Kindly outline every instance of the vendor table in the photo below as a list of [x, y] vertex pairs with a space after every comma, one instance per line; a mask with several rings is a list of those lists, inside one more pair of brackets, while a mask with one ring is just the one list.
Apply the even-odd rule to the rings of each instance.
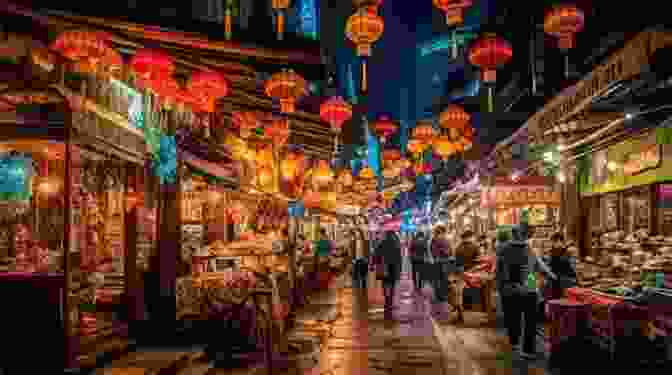
[[552, 362], [560, 354], [563, 347], [567, 347], [574, 344], [576, 338], [582, 337], [586, 335], [591, 315], [591, 307], [588, 303], [565, 299], [558, 299], [547, 302], [551, 321], [546, 337], [547, 352], [551, 354]]
[[[590, 326], [593, 334], [593, 338], [597, 339], [597, 343], [607, 347], [611, 360], [616, 359], [618, 353], [628, 353], [629, 357], [633, 353], [632, 349], [637, 347], [641, 349], [643, 344], [655, 346], [657, 340], [666, 340], [668, 361], [670, 356], [669, 352], [670, 338], [672, 334], [672, 306], [657, 306], [637, 305], [617, 296], [610, 296], [590, 289], [580, 288], [569, 288], [567, 292], [568, 298], [573, 301], [585, 303], [590, 306]], [[648, 350], [636, 350], [633, 352], [645, 352]]]

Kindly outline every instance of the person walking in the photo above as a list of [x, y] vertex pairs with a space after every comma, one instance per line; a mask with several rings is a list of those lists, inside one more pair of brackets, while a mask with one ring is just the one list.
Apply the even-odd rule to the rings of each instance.
[[412, 275], [416, 293], [420, 293], [423, 287], [424, 281], [424, 271], [426, 259], [428, 255], [428, 242], [423, 231], [417, 233], [410, 246], [410, 254], [412, 269]]
[[467, 230], [462, 235], [462, 240], [455, 251], [456, 268], [448, 275], [451, 299], [451, 305], [457, 310], [458, 316], [457, 322], [464, 322], [464, 289], [465, 285], [464, 278], [464, 271], [474, 268], [477, 264], [477, 259], [479, 256], [480, 250], [473, 240], [474, 234], [471, 230]]
[[450, 251], [450, 245], [445, 236], [447, 232], [443, 226], [437, 226], [434, 230], [431, 241], [430, 253], [433, 260], [433, 264], [430, 268], [432, 269], [432, 281], [434, 292], [434, 299], [433, 303], [435, 315], [442, 315], [441, 305], [448, 301], [448, 281], [447, 264], [449, 263]]
[[382, 272], [378, 275], [378, 279], [382, 279], [383, 285], [385, 305], [384, 310], [384, 315], [386, 320], [391, 320], [394, 298], [394, 293], [396, 286], [400, 279], [402, 260], [401, 244], [399, 238], [395, 233], [388, 231], [382, 241], [378, 245], [375, 252], [379, 260]]
[[[540, 295], [536, 285], [535, 272], [541, 272], [549, 279], [553, 280], [557, 278], [546, 265], [530, 250], [524, 237], [524, 230], [516, 226], [512, 230], [512, 240], [499, 247], [497, 257], [496, 284], [501, 297], [505, 323], [511, 346], [514, 351], [518, 351], [520, 338], [522, 330], [524, 335], [521, 357], [528, 359], [533, 359], [537, 356], [535, 347], [538, 315], [537, 307], [540, 299]], [[524, 331], [521, 326], [523, 317], [525, 321]]]
[[368, 262], [369, 251], [368, 246], [369, 246], [361, 230], [357, 229], [353, 233], [355, 241], [355, 258], [353, 262], [353, 286], [356, 288], [367, 288], [368, 270], [369, 267]]

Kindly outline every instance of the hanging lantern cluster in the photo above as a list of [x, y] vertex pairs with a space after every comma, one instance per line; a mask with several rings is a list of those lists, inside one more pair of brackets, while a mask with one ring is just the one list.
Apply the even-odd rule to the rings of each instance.
[[492, 86], [496, 81], [496, 70], [510, 61], [512, 57], [512, 46], [505, 40], [493, 33], [485, 33], [473, 43], [470, 49], [468, 57], [471, 64], [475, 65], [481, 69], [481, 80], [488, 85], [488, 108], [491, 113], [493, 110], [493, 99]]
[[51, 50], [59, 53], [75, 63], [76, 70], [85, 73], [93, 73], [112, 74], [120, 69], [123, 63], [122, 58], [116, 50], [112, 49], [109, 43], [111, 39], [111, 35], [107, 33], [99, 31], [72, 30], [60, 33], [50, 46]]
[[280, 109], [283, 114], [295, 113], [296, 102], [307, 93], [307, 81], [291, 69], [283, 69], [282, 71], [274, 74], [268, 79], [265, 85], [265, 91], [266, 95], [279, 101], [280, 105]]
[[573, 5], [563, 4], [552, 8], [545, 16], [544, 25], [544, 31], [548, 34], [557, 38], [559, 47], [565, 55], [565, 76], [569, 77], [569, 58], [568, 51], [574, 47], [575, 38], [576, 34], [583, 30], [585, 24], [585, 20], [583, 11]]
[[371, 54], [372, 44], [379, 40], [383, 33], [384, 29], [384, 21], [372, 7], [364, 7], [358, 9], [356, 13], [349, 17], [347, 21], [345, 31], [347, 36], [356, 46], [357, 56], [362, 57], [362, 91], [367, 92], [367, 59]]
[[466, 8], [472, 6], [472, 0], [433, 0], [433, 5], [443, 11], [446, 15], [446, 24], [449, 26], [453, 26], [458, 25], [463, 23], [464, 19], [464, 12]]
[[380, 138], [381, 144], [385, 144], [391, 135], [395, 134], [399, 128], [399, 125], [395, 122], [391, 120], [388, 116], [381, 116], [378, 120], [373, 123], [373, 128], [376, 134]]

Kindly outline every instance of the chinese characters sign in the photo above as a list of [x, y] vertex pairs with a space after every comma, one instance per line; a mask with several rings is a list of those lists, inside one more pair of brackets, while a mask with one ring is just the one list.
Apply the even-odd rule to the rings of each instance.
[[495, 187], [482, 191], [481, 196], [481, 201], [482, 207], [499, 207], [522, 206], [538, 204], [549, 205], [560, 205], [560, 192], [551, 190], [547, 187], [543, 186], [522, 186], [517, 188], [507, 187]]

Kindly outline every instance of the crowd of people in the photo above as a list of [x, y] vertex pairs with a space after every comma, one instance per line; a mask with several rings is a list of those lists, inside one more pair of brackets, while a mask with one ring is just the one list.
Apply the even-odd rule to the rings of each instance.
[[[385, 232], [383, 239], [374, 246], [371, 265], [376, 274], [376, 278], [382, 282], [385, 298], [385, 318], [391, 318], [394, 290], [400, 279], [403, 260], [404, 247], [407, 247], [411, 265], [411, 273], [416, 293], [421, 293], [426, 284], [430, 284], [433, 291], [433, 307], [447, 302], [457, 312], [457, 323], [464, 322], [464, 295], [465, 283], [464, 272], [478, 266], [480, 256], [496, 256], [496, 286], [511, 346], [516, 350], [521, 350], [521, 357], [535, 358], [535, 343], [538, 324], [544, 321], [545, 301], [562, 298], [565, 289], [576, 285], [575, 263], [561, 233], [556, 233], [551, 236], [552, 246], [549, 258], [538, 256], [528, 245], [525, 225], [498, 231], [496, 243], [490, 244], [484, 235], [476, 239], [472, 230], [465, 231], [457, 243], [449, 241], [445, 227], [437, 226], [429, 236], [422, 232], [417, 233], [412, 240], [403, 242], [398, 234], [391, 231]], [[358, 249], [353, 269], [354, 286], [365, 287], [368, 271], [368, 254]], [[538, 287], [536, 273], [541, 273], [545, 281], [543, 288]], [[439, 314], [441, 309], [436, 307], [433, 313]]]

